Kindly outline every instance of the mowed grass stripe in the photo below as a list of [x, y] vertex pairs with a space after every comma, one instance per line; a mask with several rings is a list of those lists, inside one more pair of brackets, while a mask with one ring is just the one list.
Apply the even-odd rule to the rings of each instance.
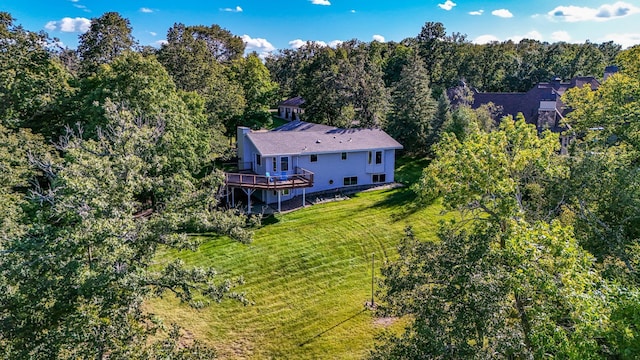
[[439, 205], [415, 210], [411, 204], [412, 194], [407, 188], [360, 193], [348, 200], [316, 205], [287, 214], [277, 215], [255, 233], [254, 241], [248, 245], [239, 244], [225, 238], [208, 237], [197, 252], [166, 253], [159, 261], [168, 261], [177, 256], [192, 266], [214, 266], [224, 278], [243, 276], [246, 283], [236, 289], [245, 293], [256, 304], [245, 307], [235, 301], [224, 301], [201, 310], [193, 310], [169, 297], [149, 303], [150, 308], [164, 318], [166, 322], [177, 322], [201, 340], [217, 349], [222, 358], [283, 359], [343, 359], [362, 358], [372, 347], [374, 336], [385, 328], [374, 323], [373, 314], [368, 311], [362, 312], [365, 301], [370, 300], [371, 268], [371, 254], [375, 253], [376, 260], [375, 273], [379, 277], [379, 269], [385, 258], [395, 259], [397, 246], [408, 224], [421, 239], [432, 239], [438, 222], [443, 219]]

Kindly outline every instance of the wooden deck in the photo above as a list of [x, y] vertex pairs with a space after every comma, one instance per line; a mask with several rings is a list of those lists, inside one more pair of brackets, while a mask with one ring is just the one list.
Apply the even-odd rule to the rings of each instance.
[[314, 174], [306, 169], [297, 168], [296, 174], [282, 175], [273, 175], [269, 176], [263, 175], [243, 173], [225, 173], [225, 181], [227, 186], [248, 189], [277, 190], [312, 187]]

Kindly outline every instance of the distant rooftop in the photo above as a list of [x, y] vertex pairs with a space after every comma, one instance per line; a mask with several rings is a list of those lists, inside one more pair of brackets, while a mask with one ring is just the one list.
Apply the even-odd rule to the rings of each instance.
[[256, 147], [262, 156], [312, 154], [346, 152], [363, 151], [377, 149], [401, 149], [402, 145], [380, 129], [343, 129], [330, 126], [299, 121], [292, 121], [271, 131], [265, 132], [248, 132], [247, 137]]
[[302, 106], [305, 102], [305, 101], [302, 97], [298, 96], [296, 97], [294, 97], [281, 102], [279, 105], [280, 106], [287, 106], [298, 107]]

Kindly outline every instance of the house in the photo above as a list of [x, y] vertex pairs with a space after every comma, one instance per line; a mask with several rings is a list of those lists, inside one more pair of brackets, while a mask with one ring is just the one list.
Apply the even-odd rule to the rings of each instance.
[[[561, 100], [562, 95], [570, 88], [588, 86], [595, 90], [600, 86], [600, 82], [591, 76], [579, 76], [565, 83], [558, 78], [548, 82], [541, 82], [527, 92], [521, 93], [512, 93], [482, 92], [472, 89], [474, 100], [472, 108], [477, 108], [490, 102], [500, 107], [501, 113], [497, 114], [499, 118], [509, 115], [515, 116], [519, 113], [523, 114], [527, 122], [536, 125], [538, 131], [550, 130], [554, 132], [561, 133], [569, 129], [562, 121], [571, 109], [567, 108]], [[560, 138], [563, 153], [566, 153], [568, 144], [573, 135], [563, 134]], [[605, 69], [604, 78], [605, 80], [619, 69], [614, 66], [610, 66]]]
[[276, 203], [309, 193], [389, 183], [394, 182], [395, 151], [403, 146], [383, 131], [378, 129], [344, 129], [296, 120], [270, 131], [253, 131], [245, 127], [239, 127], [237, 135], [238, 159], [239, 173], [226, 173], [227, 186], [242, 189], [248, 197], [252, 196], [266, 203]]
[[282, 102], [278, 106], [278, 117], [288, 120], [300, 120], [300, 115], [304, 112], [302, 108], [305, 102], [302, 97], [298, 96], [293, 98], [288, 99]]

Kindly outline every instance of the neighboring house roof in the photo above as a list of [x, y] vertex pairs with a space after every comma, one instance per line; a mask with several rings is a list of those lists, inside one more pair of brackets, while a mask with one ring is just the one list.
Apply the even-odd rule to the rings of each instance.
[[297, 97], [291, 98], [284, 101], [279, 104], [279, 106], [299, 107], [301, 107], [305, 102], [305, 101], [302, 97], [298, 96]]
[[[590, 77], [575, 77], [569, 82], [562, 82], [558, 79], [550, 82], [543, 82], [538, 84], [527, 92], [521, 93], [482, 93], [474, 89], [474, 99], [473, 108], [477, 108], [481, 105], [491, 102], [498, 106], [502, 107], [502, 112], [497, 116], [515, 115], [520, 112], [524, 115], [527, 122], [536, 124], [539, 116], [540, 101], [556, 101], [556, 112], [563, 117], [569, 111], [564, 105], [561, 100], [561, 96], [570, 88], [577, 87], [589, 86], [594, 90], [598, 88], [600, 84], [595, 78]], [[551, 129], [553, 131], [560, 131], [564, 129], [560, 123], [556, 123]]]
[[311, 154], [345, 152], [362, 151], [376, 149], [401, 149], [402, 145], [380, 129], [344, 129], [318, 124], [304, 122], [298, 120], [286, 124], [271, 131], [263, 132], [251, 132], [246, 135], [262, 156]]

